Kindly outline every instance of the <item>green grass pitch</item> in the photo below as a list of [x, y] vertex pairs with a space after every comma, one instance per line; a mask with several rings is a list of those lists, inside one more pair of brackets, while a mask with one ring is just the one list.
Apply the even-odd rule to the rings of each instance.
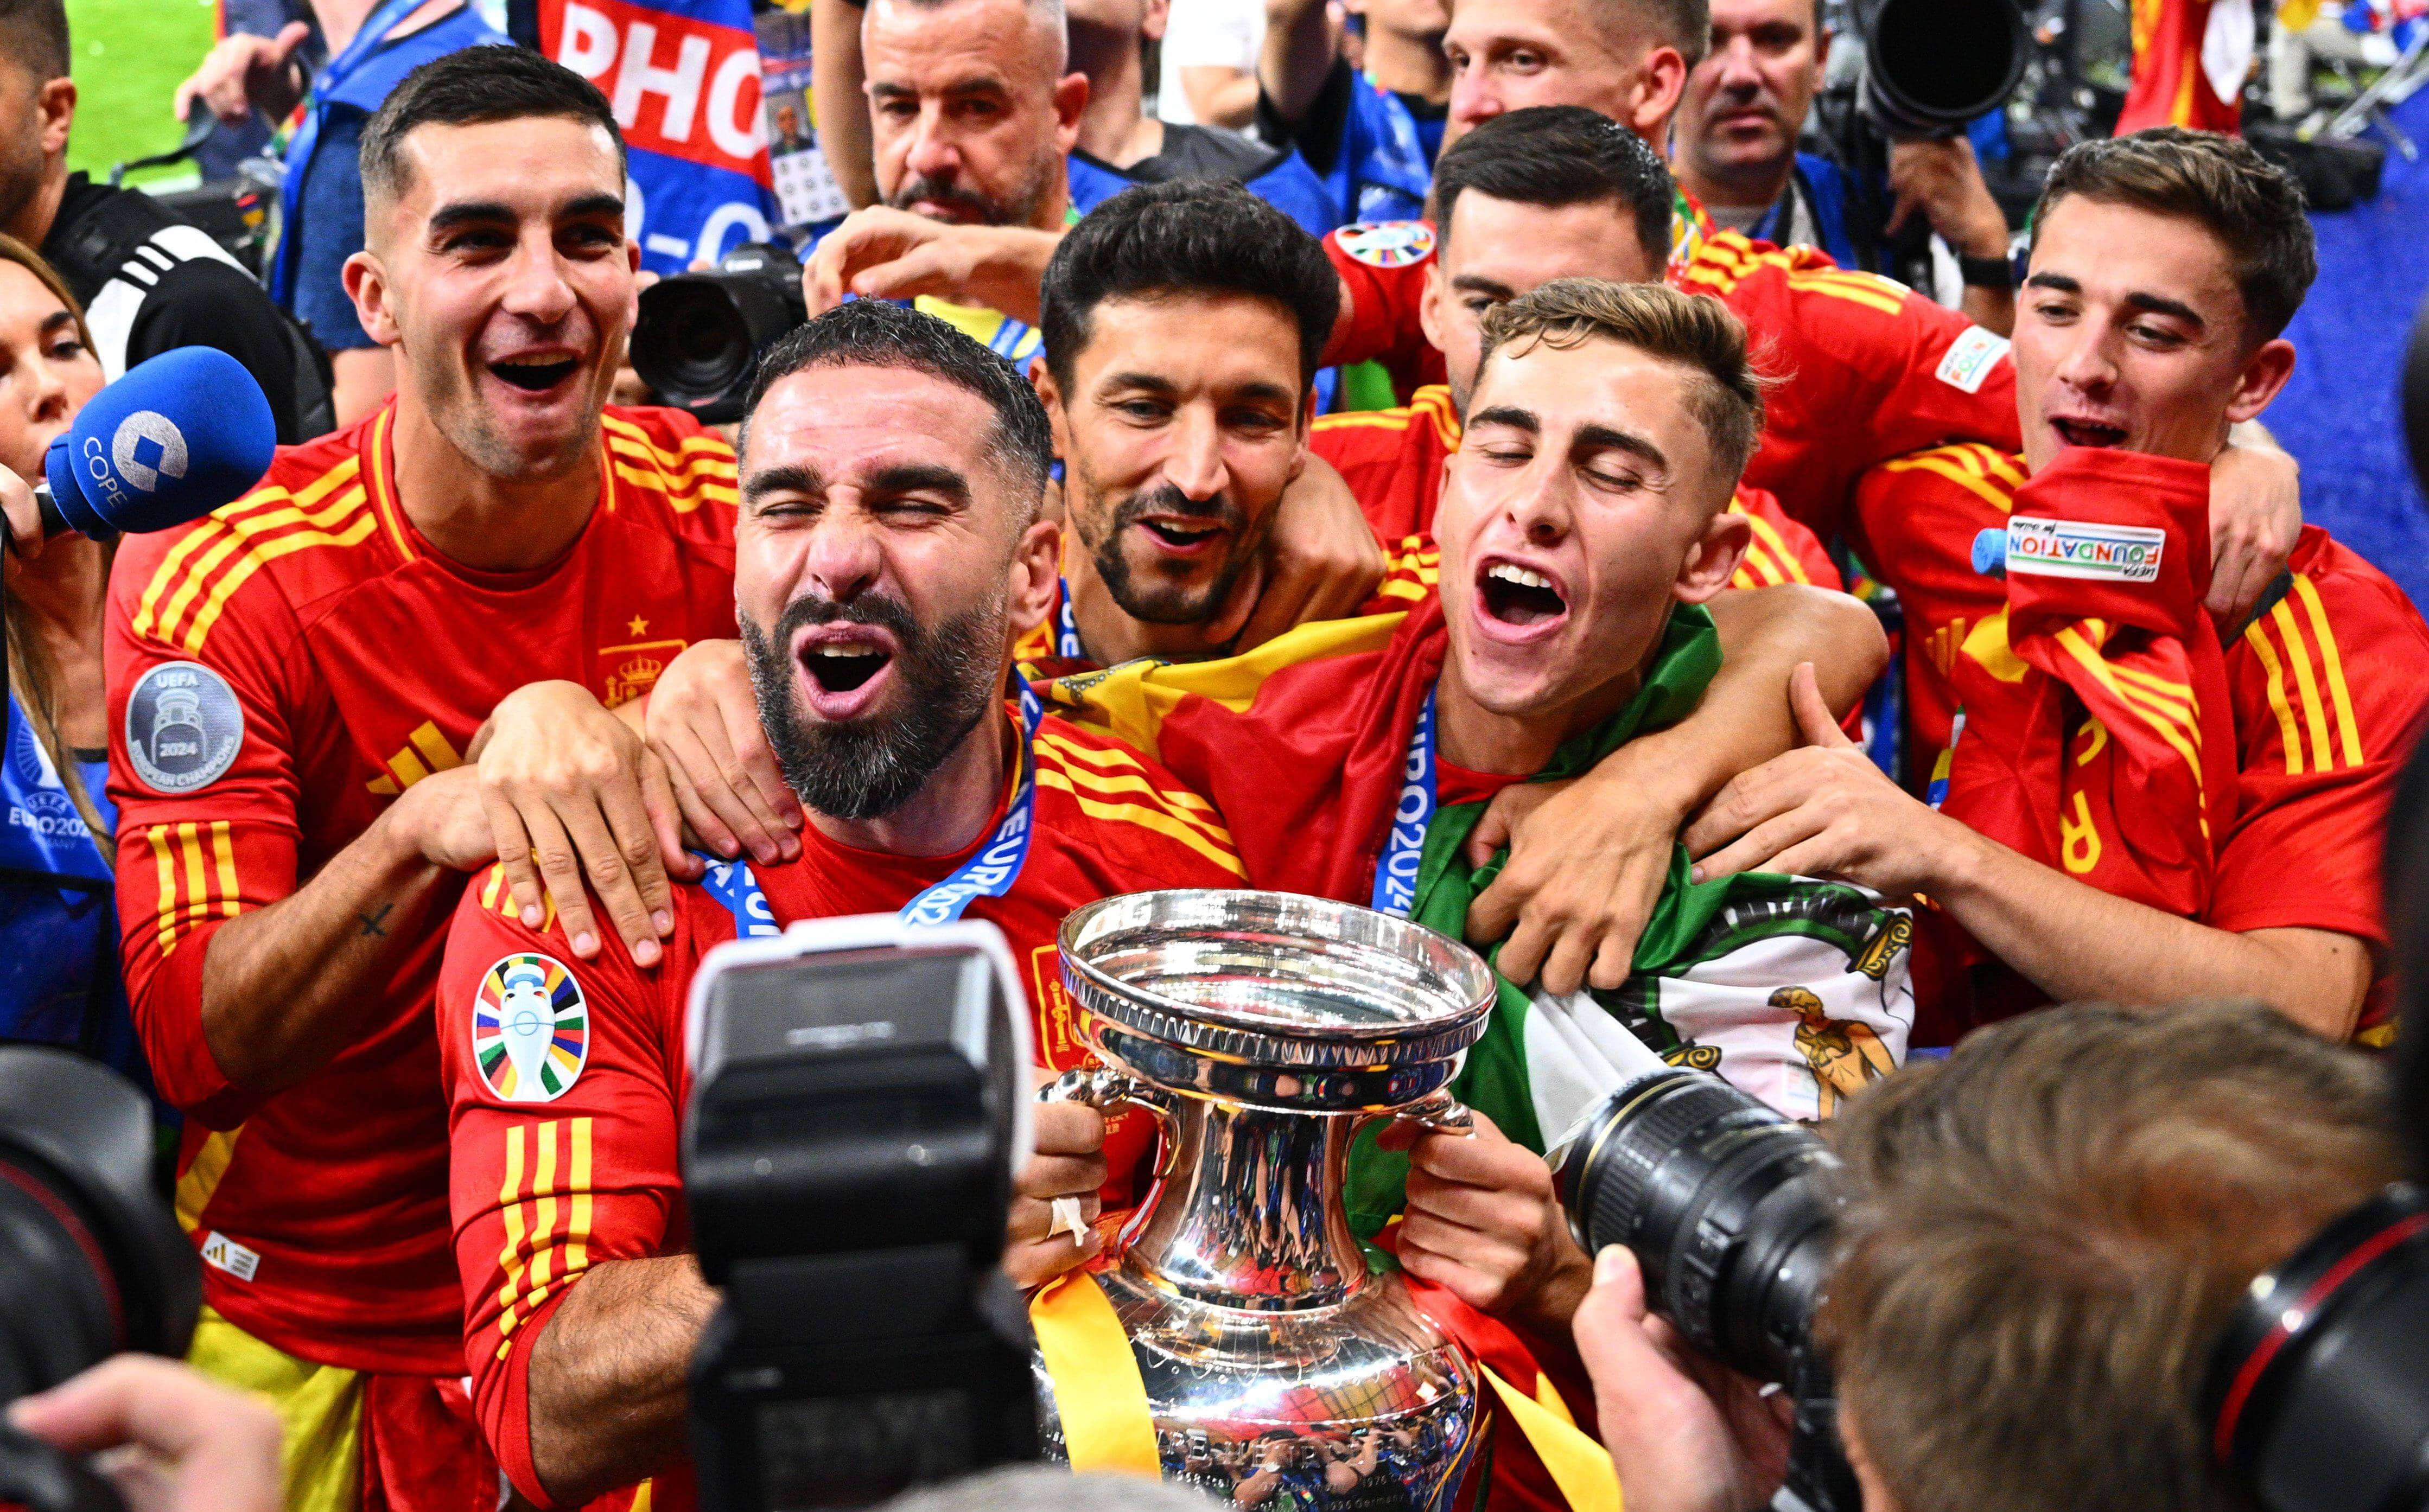
[[175, 86], [191, 72], [214, 41], [214, 0], [67, 0], [73, 52], [72, 73], [78, 85], [79, 103], [70, 144], [70, 166], [103, 177], [113, 164], [174, 147], [182, 132], [169, 111]]

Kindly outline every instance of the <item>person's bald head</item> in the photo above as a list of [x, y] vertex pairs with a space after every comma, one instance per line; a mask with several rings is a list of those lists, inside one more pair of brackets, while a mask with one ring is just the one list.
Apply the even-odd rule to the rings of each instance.
[[947, 222], [1053, 228], [1068, 199], [1063, 161], [1074, 145], [1088, 90], [1086, 77], [1070, 72], [1064, 0], [870, 0], [863, 26], [863, 57], [871, 108], [873, 158], [880, 193], [888, 205]]

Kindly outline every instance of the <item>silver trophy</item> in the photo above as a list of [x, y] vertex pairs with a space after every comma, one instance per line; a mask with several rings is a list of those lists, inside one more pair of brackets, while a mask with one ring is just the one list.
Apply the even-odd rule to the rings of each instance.
[[[1495, 992], [1489, 968], [1463, 945], [1396, 916], [1291, 894], [1170, 890], [1116, 896], [1075, 911], [1059, 932], [1064, 977], [1102, 1068], [1069, 1073], [1042, 1095], [1104, 1109], [1135, 1104], [1158, 1118], [1164, 1140], [1158, 1184], [1127, 1226], [1119, 1266], [1097, 1277], [1126, 1330], [1148, 1391], [1165, 1478], [1198, 1486], [1244, 1507], [1447, 1512], [1476, 1446], [1480, 1374], [1472, 1356], [1418, 1312], [1397, 1273], [1371, 1274], [1343, 1209], [1344, 1169], [1352, 1140], [1368, 1122], [1396, 1114], [1455, 1131], [1470, 1124], [1446, 1086], [1482, 1029]], [[1051, 1384], [1036, 1364], [1048, 1456], [1067, 1457]]]

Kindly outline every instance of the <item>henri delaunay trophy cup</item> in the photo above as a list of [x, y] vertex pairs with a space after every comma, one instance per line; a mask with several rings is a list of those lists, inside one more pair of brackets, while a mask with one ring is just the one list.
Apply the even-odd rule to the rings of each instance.
[[[1447, 1512], [1477, 1446], [1480, 1373], [1472, 1355], [1420, 1313], [1397, 1273], [1371, 1274], [1344, 1210], [1344, 1170], [1352, 1141], [1368, 1123], [1396, 1115], [1455, 1130], [1469, 1123], [1447, 1085], [1483, 1027], [1495, 993], [1490, 969], [1465, 946], [1394, 915], [1303, 896], [1258, 892], [1165, 891], [1112, 897], [1073, 912], [1060, 930], [1062, 970], [1101, 1068], [1070, 1072], [1042, 1095], [1108, 1109], [1126, 1104], [1148, 1109], [1163, 1128], [1162, 1181], [1126, 1227], [1119, 1264], [1097, 1276], [1125, 1330], [1147, 1389], [1164, 1475], [1238, 1504]], [[1042, 1431], [1049, 1458], [1066, 1457], [1059, 1418], [1040, 1363]]]

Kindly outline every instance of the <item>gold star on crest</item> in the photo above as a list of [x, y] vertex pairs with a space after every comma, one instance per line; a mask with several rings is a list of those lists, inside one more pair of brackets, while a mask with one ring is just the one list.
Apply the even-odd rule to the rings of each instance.
[[648, 629], [648, 621], [643, 617], [636, 615], [629, 623], [628, 632], [632, 634], [637, 636], [646, 633]]

